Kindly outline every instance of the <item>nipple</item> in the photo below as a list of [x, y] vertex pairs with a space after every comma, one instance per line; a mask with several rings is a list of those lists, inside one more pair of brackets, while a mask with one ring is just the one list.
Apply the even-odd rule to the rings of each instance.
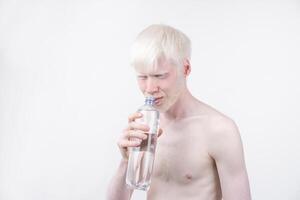
[[191, 174], [187, 174], [185, 175], [186, 179], [191, 180], [192, 179], [192, 175]]

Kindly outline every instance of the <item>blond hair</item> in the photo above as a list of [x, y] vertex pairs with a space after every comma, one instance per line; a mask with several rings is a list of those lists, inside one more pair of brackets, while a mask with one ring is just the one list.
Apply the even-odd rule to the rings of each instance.
[[132, 46], [130, 64], [136, 69], [144, 69], [149, 70], [157, 67], [158, 59], [165, 59], [170, 62], [178, 66], [182, 66], [185, 59], [190, 60], [191, 56], [191, 43], [189, 38], [181, 31], [169, 26], [160, 24], [155, 24], [148, 27], [141, 32], [137, 37]]

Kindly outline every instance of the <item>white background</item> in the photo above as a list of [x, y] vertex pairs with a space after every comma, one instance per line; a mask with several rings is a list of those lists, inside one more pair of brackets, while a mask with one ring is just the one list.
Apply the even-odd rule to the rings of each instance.
[[[243, 141], [253, 200], [300, 200], [300, 147], [299, 143], [300, 89], [299, 73], [300, 61], [300, 1], [283, 0], [279, 1], [250, 0], [246, 1], [191, 1], [137, 1], [96, 1], [81, 0], [73, 1], [55, 0], [41, 1], [33, 0], [19, 1], [0, 0], [0, 200], [94, 200], [105, 199], [105, 191], [108, 183], [117, 168], [120, 157], [116, 142], [117, 138], [126, 123], [127, 116], [144, 102], [136, 84], [134, 74], [128, 63], [130, 45], [139, 32], [152, 23], [164, 23], [178, 28], [187, 34], [193, 42], [192, 71], [187, 84], [194, 95], [234, 119], [239, 127]], [[133, 199], [144, 199], [145, 193], [139, 192], [134, 194]]]

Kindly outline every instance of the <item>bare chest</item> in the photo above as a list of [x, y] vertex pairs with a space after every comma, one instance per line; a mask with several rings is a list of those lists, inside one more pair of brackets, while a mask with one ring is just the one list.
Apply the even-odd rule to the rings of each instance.
[[206, 143], [206, 134], [202, 128], [198, 125], [196, 126], [185, 124], [185, 126], [173, 126], [168, 128], [164, 130], [164, 134], [158, 140], [155, 159], [154, 165], [153, 178], [157, 180], [165, 182], [169, 182], [181, 184], [191, 183], [207, 179], [211, 179], [214, 174], [214, 163], [210, 156], [208, 155]]

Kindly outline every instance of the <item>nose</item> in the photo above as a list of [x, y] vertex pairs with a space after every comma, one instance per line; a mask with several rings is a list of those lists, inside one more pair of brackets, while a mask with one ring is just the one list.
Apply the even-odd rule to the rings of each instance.
[[157, 81], [150, 77], [150, 78], [147, 79], [146, 88], [145, 92], [151, 95], [152, 95], [157, 92], [158, 92], [159, 88], [157, 82]]

